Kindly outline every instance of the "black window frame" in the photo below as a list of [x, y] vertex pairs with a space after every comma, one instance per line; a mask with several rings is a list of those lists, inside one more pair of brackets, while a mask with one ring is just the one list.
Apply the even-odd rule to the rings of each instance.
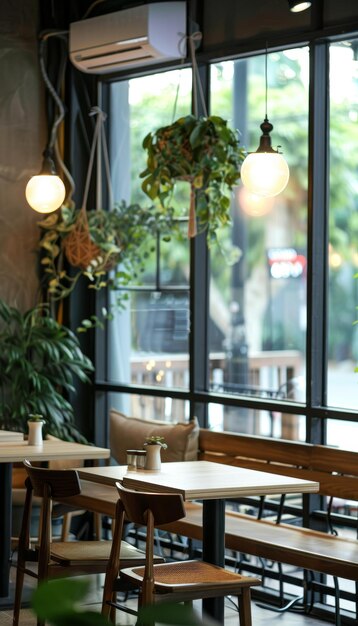
[[[141, 387], [137, 385], [109, 383], [105, 363], [106, 339], [100, 329], [96, 334], [95, 419], [96, 443], [106, 444], [108, 440], [107, 425], [103, 418], [109, 411], [107, 396], [109, 392], [130, 393], [156, 397], [169, 397], [190, 401], [190, 416], [196, 415], [201, 426], [208, 427], [208, 404], [214, 403], [226, 406], [259, 410], [272, 410], [304, 416], [306, 420], [306, 442], [325, 444], [327, 419], [358, 421], [354, 411], [325, 406], [327, 381], [327, 339], [328, 266], [327, 261], [329, 196], [328, 192], [329, 158], [329, 46], [332, 42], [358, 37], [358, 23], [353, 31], [342, 33], [331, 28], [329, 35], [323, 35], [321, 30], [314, 31], [304, 40], [290, 36], [276, 41], [268, 47], [268, 51], [309, 45], [310, 64], [309, 109], [308, 207], [308, 230], [307, 253], [308, 258], [307, 291], [306, 382], [306, 402], [292, 404], [288, 401], [217, 393], [209, 390], [208, 332], [210, 259], [204, 234], [194, 238], [191, 243], [190, 313], [191, 317], [191, 327], [189, 351], [190, 365], [190, 382], [188, 391], [166, 389], [158, 387]], [[114, 80], [127, 80], [132, 77], [176, 68], [174, 64], [153, 67], [147, 72], [141, 71], [105, 78], [98, 83], [102, 107], [108, 109], [110, 82]], [[210, 101], [210, 63], [229, 58], [222, 49], [222, 56], [198, 53], [197, 58], [206, 103]], [[236, 58], [262, 53], [268, 43], [259, 38], [250, 44], [250, 49], [238, 46]]]

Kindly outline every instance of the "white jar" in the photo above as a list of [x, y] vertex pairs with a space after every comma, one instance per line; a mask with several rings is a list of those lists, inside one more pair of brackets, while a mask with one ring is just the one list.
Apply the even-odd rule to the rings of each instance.
[[146, 446], [146, 455], [145, 470], [161, 470], [161, 444], [150, 444]]
[[42, 427], [44, 422], [40, 420], [36, 421], [28, 420], [28, 426], [29, 430], [28, 435], [28, 445], [41, 446], [43, 445]]

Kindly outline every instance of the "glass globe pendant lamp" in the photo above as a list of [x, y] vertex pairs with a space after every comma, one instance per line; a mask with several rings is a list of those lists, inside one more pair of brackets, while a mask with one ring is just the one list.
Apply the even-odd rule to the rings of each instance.
[[243, 163], [241, 169], [241, 179], [243, 184], [250, 192], [259, 196], [266, 197], [276, 196], [284, 190], [289, 180], [289, 169], [286, 161], [280, 152], [273, 149], [271, 145], [271, 138], [269, 134], [273, 128], [266, 115], [263, 123], [260, 126], [262, 133], [259, 146], [256, 152], [248, 154]]
[[289, 169], [286, 161], [280, 151], [272, 149], [270, 133], [273, 129], [273, 125], [269, 121], [267, 115], [267, 51], [266, 49], [265, 64], [265, 81], [266, 85], [265, 90], [266, 111], [264, 121], [260, 126], [262, 133], [259, 146], [256, 152], [249, 153], [245, 159], [241, 167], [241, 179], [244, 186], [253, 194], [264, 197], [272, 197], [277, 195], [285, 189], [289, 179]]
[[53, 157], [50, 149], [46, 149], [43, 154], [43, 161], [41, 170], [38, 175], [33, 176], [27, 184], [25, 192], [26, 199], [31, 208], [40, 213], [46, 214], [57, 210], [63, 204], [66, 194], [65, 184], [57, 174]]
[[311, 0], [308, 1], [304, 0], [288, 0], [289, 8], [291, 12], [296, 13], [304, 11], [309, 8], [310, 8], [312, 3]]

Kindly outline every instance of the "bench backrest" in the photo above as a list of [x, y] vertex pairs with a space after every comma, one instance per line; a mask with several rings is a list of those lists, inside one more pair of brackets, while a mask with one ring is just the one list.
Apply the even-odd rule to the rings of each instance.
[[199, 459], [243, 467], [316, 481], [320, 482], [320, 494], [339, 497], [346, 499], [358, 500], [358, 453], [325, 446], [282, 440], [271, 439], [263, 437], [224, 432], [216, 432], [205, 429], [200, 429], [199, 438]]

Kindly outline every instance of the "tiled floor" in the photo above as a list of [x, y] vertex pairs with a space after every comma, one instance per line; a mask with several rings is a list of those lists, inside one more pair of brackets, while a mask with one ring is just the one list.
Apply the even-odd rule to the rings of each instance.
[[[253, 626], [321, 626], [329, 623], [325, 622], [305, 616], [291, 613], [279, 614], [268, 611], [257, 607], [254, 603], [252, 608]], [[239, 626], [239, 621], [237, 613], [228, 606], [225, 613], [225, 626]], [[36, 626], [36, 620], [29, 609], [24, 609], [21, 614], [20, 623], [21, 626]], [[0, 611], [0, 626], [9, 626], [12, 622], [12, 611]], [[127, 617], [122, 613], [117, 619], [117, 624], [124, 626], [135, 623]]]
[[[289, 611], [284, 613], [279, 613], [259, 607], [254, 599], [252, 602], [252, 622], [253, 626], [328, 626], [329, 622], [320, 620], [315, 617], [308, 616], [298, 612]], [[102, 596], [104, 575], [91, 576], [92, 588], [91, 594], [85, 605], [93, 610], [100, 611]], [[225, 603], [225, 626], [240, 626], [238, 614], [233, 602], [226, 598]], [[36, 619], [30, 608], [25, 608], [21, 611], [20, 622], [20, 626], [36, 626]], [[133, 626], [136, 618], [123, 612], [117, 611], [117, 624], [124, 626]], [[1, 610], [0, 604], [0, 626], [6, 626], [12, 624], [12, 609]], [[31, 588], [37, 584], [35, 580], [27, 576], [25, 579], [25, 597], [28, 601], [31, 596]], [[15, 572], [15, 568], [10, 568], [10, 582], [11, 592], [14, 593]], [[135, 597], [128, 601], [128, 606], [136, 610], [137, 600]], [[201, 602], [197, 602], [193, 604], [201, 615]], [[293, 587], [287, 591], [294, 594], [298, 591], [297, 587]], [[16, 559], [16, 552], [13, 558]], [[209, 624], [204, 622], [204, 626]]]
[[[323, 626], [329, 623], [324, 621], [297, 613], [292, 612], [288, 612], [281, 614], [261, 608], [253, 601], [252, 606], [253, 626]], [[103, 578], [98, 576], [90, 599], [87, 604], [94, 610], [100, 610], [100, 601], [102, 590], [102, 584]], [[225, 626], [239, 626], [239, 620], [237, 612], [233, 604], [227, 599], [225, 603]], [[21, 611], [20, 626], [36, 626], [36, 619], [30, 609], [26, 608]], [[122, 612], [117, 612], [117, 624], [124, 626], [132, 626], [135, 622], [135, 618]], [[0, 626], [9, 626], [12, 622], [12, 610], [0, 610]], [[134, 599], [129, 601], [129, 606], [136, 607], [136, 600]], [[200, 603], [196, 603], [196, 607], [200, 612]]]
[[[272, 613], [263, 609], [257, 608], [254, 603], [252, 611], [253, 619], [253, 626], [321, 626], [329, 624], [323, 621], [304, 616], [291, 613], [282, 614]], [[20, 623], [21, 626], [36, 626], [36, 620], [29, 609], [24, 609], [21, 614]], [[225, 626], [239, 626], [239, 620], [237, 614], [228, 607], [225, 614]], [[0, 611], [0, 626], [9, 626], [12, 622], [12, 613], [8, 611]], [[128, 624], [134, 624], [127, 618], [122, 615], [117, 617], [117, 624], [124, 626]]]

